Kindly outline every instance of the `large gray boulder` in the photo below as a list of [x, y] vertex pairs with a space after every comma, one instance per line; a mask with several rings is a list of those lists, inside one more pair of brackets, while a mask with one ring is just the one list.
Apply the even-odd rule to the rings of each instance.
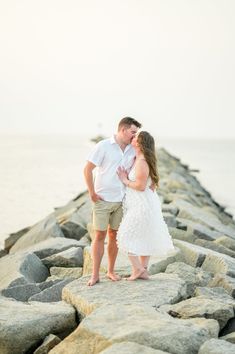
[[199, 351], [198, 354], [234, 354], [235, 350], [235, 345], [224, 340], [218, 339], [211, 339], [207, 341], [201, 346]]
[[0, 320], [0, 354], [14, 354], [25, 353], [33, 348], [50, 333], [56, 334], [60, 337], [70, 333], [76, 328], [75, 311], [73, 307], [63, 302], [51, 303], [50, 304], [33, 302], [34, 303], [27, 304], [17, 301], [0, 297], [0, 311], [1, 315]]
[[8, 255], [0, 259], [0, 290], [5, 288], [14, 286], [27, 284], [32, 283], [38, 283], [44, 281], [48, 277], [49, 273], [47, 268], [42, 262], [35, 254], [20, 253], [13, 255]]
[[104, 277], [101, 278], [101, 282], [91, 288], [87, 284], [89, 277], [83, 277], [65, 286], [62, 292], [62, 299], [73, 305], [82, 316], [85, 316], [92, 312], [94, 309], [103, 305], [107, 305], [119, 303], [131, 304], [135, 303], [140, 304], [148, 304], [155, 307], [168, 303], [173, 304], [183, 299], [187, 298], [186, 285], [184, 281], [174, 274], [159, 273], [155, 275], [151, 276], [150, 280], [139, 280], [132, 282], [126, 280], [122, 280], [117, 282], [112, 282]]
[[133, 342], [129, 342], [125, 341], [127, 342], [116, 343], [112, 345], [100, 353], [101, 354], [149, 354], [170, 354], [164, 351], [154, 349], [148, 346], [143, 345]]
[[202, 296], [197, 296], [180, 302], [176, 304], [170, 305], [163, 305], [160, 309], [169, 313], [176, 317], [182, 318], [184, 319], [188, 318], [203, 317], [217, 320], [219, 323], [221, 329], [226, 325], [229, 319], [234, 317], [234, 309], [232, 304], [226, 304], [221, 301], [214, 299], [210, 299], [206, 297]]
[[163, 314], [151, 307], [143, 304], [119, 304], [103, 306], [97, 309], [83, 320], [78, 328], [69, 336], [52, 350], [49, 354], [78, 354], [93, 354], [100, 353], [112, 344], [129, 341], [133, 342], [156, 349], [176, 354], [197, 354], [200, 347], [205, 341], [211, 338], [217, 338], [219, 329], [217, 321], [200, 318], [182, 320], [173, 318], [167, 314]]
[[34, 226], [27, 232], [14, 244], [10, 250], [10, 254], [15, 253], [24, 250], [30, 246], [34, 245], [49, 238], [56, 237], [64, 237], [64, 236], [58, 223], [54, 215], [52, 214], [47, 217], [41, 221], [39, 222]]
[[34, 253], [41, 259], [63, 251], [68, 249], [72, 247], [79, 247], [84, 248], [85, 244], [84, 245], [83, 239], [79, 240], [79, 241], [71, 239], [67, 239], [63, 237], [53, 237], [46, 240], [39, 242], [36, 244], [32, 246], [26, 247], [23, 251], [23, 252]]
[[54, 267], [58, 266], [61, 267], [82, 267], [83, 265], [83, 252], [82, 248], [78, 247], [73, 247], [66, 250], [50, 256], [45, 258], [42, 260], [43, 264], [47, 266], [49, 268], [53, 266]]

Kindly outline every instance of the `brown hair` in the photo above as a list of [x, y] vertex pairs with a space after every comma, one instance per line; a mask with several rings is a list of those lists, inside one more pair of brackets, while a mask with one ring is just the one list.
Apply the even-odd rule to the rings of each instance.
[[118, 125], [118, 130], [119, 132], [121, 128], [126, 127], [124, 128], [128, 128], [132, 125], [135, 125], [136, 127], [141, 128], [142, 125], [136, 120], [130, 117], [125, 117], [122, 119], [121, 120]]
[[154, 138], [146, 131], [142, 131], [138, 134], [137, 139], [137, 141], [139, 145], [139, 147], [144, 156], [147, 163], [149, 167], [149, 173], [152, 180], [156, 185], [158, 188], [159, 184], [159, 176], [157, 168], [157, 159]]

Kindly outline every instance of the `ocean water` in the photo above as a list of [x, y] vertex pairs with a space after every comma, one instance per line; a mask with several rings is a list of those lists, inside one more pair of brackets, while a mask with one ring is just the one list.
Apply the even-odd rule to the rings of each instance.
[[[87, 156], [94, 146], [88, 136], [6, 136], [0, 136], [0, 249], [4, 239], [9, 233], [17, 231], [27, 226], [32, 225], [53, 211], [55, 207], [62, 206], [78, 194], [86, 189], [83, 173], [83, 169]], [[158, 138], [157, 146], [166, 148], [170, 153], [180, 158], [182, 162], [187, 164], [192, 168], [201, 170], [196, 175], [200, 182], [212, 195], [216, 201], [225, 206], [227, 211], [235, 215], [235, 189], [234, 185], [235, 177], [235, 140], [207, 140], [171, 139]]]

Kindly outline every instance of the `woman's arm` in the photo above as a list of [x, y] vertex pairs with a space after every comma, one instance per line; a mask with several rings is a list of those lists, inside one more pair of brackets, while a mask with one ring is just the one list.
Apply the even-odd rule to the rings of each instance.
[[144, 160], [142, 159], [136, 162], [135, 171], [136, 179], [135, 181], [131, 181], [127, 178], [127, 174], [121, 169], [118, 170], [118, 173], [119, 177], [124, 184], [130, 188], [141, 191], [144, 191], [146, 187], [149, 174], [149, 168], [147, 162]]

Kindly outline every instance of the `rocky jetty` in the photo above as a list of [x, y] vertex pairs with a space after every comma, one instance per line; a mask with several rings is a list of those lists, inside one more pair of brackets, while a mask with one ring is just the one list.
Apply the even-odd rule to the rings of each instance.
[[[115, 354], [119, 353], [174, 354], [231, 354], [235, 352], [235, 223], [231, 215], [226, 212], [201, 185], [195, 176], [195, 172], [165, 150], [159, 148], [158, 157], [161, 180], [158, 192], [162, 202], [162, 209], [175, 245], [175, 253], [162, 258], [152, 257], [149, 266], [150, 280], [145, 280], [112, 282], [106, 278], [107, 264], [107, 253], [106, 248], [101, 267], [101, 282], [92, 288], [86, 286], [91, 270], [91, 243], [94, 233], [91, 223], [91, 204], [87, 192], [82, 193], [66, 205], [58, 208], [44, 219], [32, 226], [10, 235], [5, 241], [5, 248], [0, 254], [0, 354], [42, 353], [61, 354], [87, 354], [94, 353]], [[130, 274], [130, 265], [125, 255], [119, 253], [115, 270], [123, 277]]]

